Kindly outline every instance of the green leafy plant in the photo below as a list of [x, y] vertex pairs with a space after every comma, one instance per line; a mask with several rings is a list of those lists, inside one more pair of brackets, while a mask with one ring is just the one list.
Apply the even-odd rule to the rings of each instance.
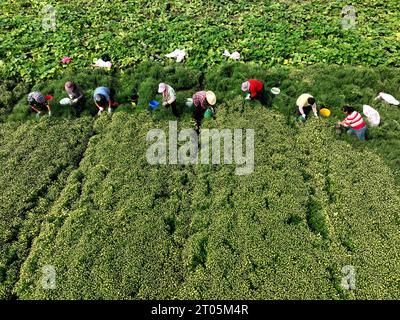
[[[154, 2], [143, 5], [137, 1], [115, 1], [110, 2], [76, 1], [72, 3], [57, 2], [53, 5], [57, 17], [55, 30], [48, 30], [40, 26], [46, 17], [41, 4], [26, 5], [24, 1], [14, 1], [0, 5], [2, 21], [0, 28], [3, 45], [0, 49], [1, 71], [4, 77], [32, 81], [54, 77], [69, 69], [78, 70], [89, 67], [93, 60], [99, 58], [105, 53], [109, 54], [115, 66], [124, 70], [142, 61], [170, 62], [163, 56], [177, 48], [185, 48], [188, 53], [186, 64], [201, 69], [221, 63], [227, 59], [221, 55], [225, 49], [240, 51], [243, 61], [249, 61], [270, 67], [274, 65], [294, 65], [299, 66], [320, 63], [347, 65], [384, 66], [399, 67], [398, 42], [398, 9], [396, 1], [352, 1], [357, 13], [355, 29], [346, 30], [341, 27], [343, 2], [333, 0], [327, 5], [326, 1], [319, 0], [304, 4], [296, 1], [266, 1], [262, 3], [243, 1], [229, 2], [197, 0], [190, 4], [181, 0], [170, 3], [168, 11], [165, 4]], [[66, 54], [74, 59], [67, 66], [58, 62]]]
[[[273, 2], [178, 0], [167, 5], [156, 2], [121, 1], [103, 2], [93, 1], [57, 2], [57, 30], [40, 29], [43, 8], [40, 2], [13, 1], [1, 4], [0, 89], [0, 189], [0, 298], [13, 299], [400, 299], [398, 247], [399, 245], [400, 121], [397, 108], [374, 100], [378, 92], [386, 91], [399, 98], [398, 10], [396, 1], [357, 1], [357, 29], [343, 30], [340, 23], [342, 5], [340, 1], [278, 1]], [[191, 109], [184, 104], [197, 90], [213, 90], [217, 96], [217, 119], [203, 122], [203, 128], [251, 128], [255, 130], [255, 172], [249, 176], [234, 175], [235, 165], [149, 165], [146, 158], [148, 130], [158, 128], [168, 131], [169, 120], [176, 120], [169, 109], [159, 107], [152, 113], [145, 112], [150, 100], [162, 100], [156, 88], [161, 81], [176, 89], [180, 129], [192, 128]], [[352, 137], [334, 132], [333, 125], [344, 117], [340, 109], [346, 103], [361, 111], [362, 104], [369, 104], [380, 112], [381, 126], [368, 129], [368, 139], [364, 145]], [[296, 98], [307, 91], [333, 112], [331, 118], [296, 121]], [[244, 102], [240, 84], [251, 77], [264, 81], [266, 88], [280, 87], [279, 96], [268, 95], [272, 106], [268, 108], [256, 101]], [[34, 89], [53, 96], [53, 119], [44, 117], [36, 121], [28, 113], [26, 95]], [[71, 109], [57, 104], [65, 96], [64, 83], [71, 80], [79, 84], [87, 97], [81, 119], [76, 119]], [[92, 96], [97, 86], [106, 86], [115, 90], [119, 106], [112, 116], [97, 116]], [[340, 286], [343, 266], [355, 266], [358, 290], [349, 291]], [[56, 273], [56, 289], [48, 290], [42, 286], [43, 266], [53, 266]], [[111, 70], [93, 69], [90, 64], [105, 53], [109, 53], [114, 66]], [[163, 56], [176, 48], [186, 48], [188, 57], [179, 65]], [[229, 62], [222, 55], [224, 48], [241, 52], [241, 62]], [[139, 94], [139, 105], [133, 110], [129, 100], [133, 93]], [[67, 66], [58, 62], [64, 54], [74, 58]]]

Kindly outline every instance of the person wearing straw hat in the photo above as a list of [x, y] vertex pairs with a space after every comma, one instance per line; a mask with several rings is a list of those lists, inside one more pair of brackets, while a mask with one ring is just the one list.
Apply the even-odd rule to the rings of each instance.
[[243, 82], [241, 87], [243, 92], [248, 92], [248, 93], [245, 99], [247, 100], [258, 99], [263, 104], [266, 100], [265, 90], [264, 85], [261, 81], [255, 79], [251, 79], [244, 82]]
[[307, 93], [303, 93], [305, 94], [300, 95], [296, 103], [298, 109], [297, 111], [297, 115], [302, 117], [303, 122], [311, 111], [313, 111], [315, 117], [318, 118], [317, 107], [315, 98], [311, 95]]
[[71, 101], [71, 106], [73, 106], [77, 112], [77, 116], [79, 116], [83, 110], [83, 109], [85, 102], [85, 98], [84, 94], [81, 89], [78, 85], [71, 81], [67, 81], [64, 87]]
[[164, 83], [159, 83], [158, 93], [161, 93], [163, 96], [163, 101], [162, 105], [167, 108], [171, 107], [173, 114], [177, 117], [179, 116], [176, 107], [176, 94], [173, 88], [170, 86]]
[[202, 120], [207, 110], [211, 110], [212, 116], [215, 120], [215, 109], [214, 107], [216, 103], [216, 96], [214, 92], [210, 91], [201, 91], [196, 93], [195, 93], [192, 98], [194, 107], [193, 112], [193, 118], [195, 119], [196, 123], [196, 131], [198, 135], [200, 132], [200, 128]]
[[28, 101], [31, 113], [33, 109], [33, 111], [37, 112], [36, 117], [40, 117], [40, 114], [47, 109], [49, 117], [50, 116], [52, 115], [50, 105], [43, 95], [39, 92], [35, 91], [28, 94]]
[[108, 107], [108, 113], [111, 114], [112, 112], [112, 107], [114, 107], [119, 106], [117, 102], [113, 101], [114, 91], [111, 91], [109, 88], [105, 87], [99, 87], [95, 89], [93, 96], [94, 101], [98, 109], [98, 114], [99, 114], [104, 111], [105, 107], [109, 106]]

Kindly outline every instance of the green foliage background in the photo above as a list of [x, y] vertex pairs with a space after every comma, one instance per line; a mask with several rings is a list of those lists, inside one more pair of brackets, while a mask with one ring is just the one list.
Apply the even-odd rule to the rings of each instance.
[[[185, 166], [176, 165], [152, 166], [147, 163], [145, 138], [149, 129], [159, 127], [168, 130], [167, 123], [151, 120], [144, 112], [128, 118], [123, 112], [115, 114], [111, 123], [106, 115], [95, 121], [94, 132], [79, 168], [70, 175], [64, 189], [52, 207], [23, 267], [15, 291], [20, 298], [59, 299], [285, 299], [389, 299], [399, 299], [399, 267], [398, 248], [400, 244], [398, 212], [400, 199], [391, 170], [371, 151], [357, 151], [345, 142], [336, 142], [332, 132], [321, 121], [313, 120], [296, 130], [287, 126], [285, 117], [258, 105], [248, 109], [239, 97], [222, 106], [216, 123], [209, 122], [207, 127], [229, 127], [254, 128], [256, 133], [256, 168], [252, 175], [244, 177], [234, 176], [235, 165], [215, 166], [211, 165]], [[340, 287], [341, 267], [352, 264], [357, 270], [357, 291], [347, 292]], [[57, 287], [54, 291], [41, 289], [42, 265], [54, 265], [57, 272]], [[186, 128], [191, 124], [186, 120], [179, 122], [179, 128]]]
[[[286, 64], [295, 65], [305, 65], [318, 63], [363, 65], [374, 66], [383, 65], [400, 67], [400, 59], [398, 55], [400, 35], [398, 25], [400, 14], [398, 1], [376, 0], [334, 1], [316, 0], [294, 1], [281, 0], [277, 1], [219, 0], [123, 1], [119, 0], [107, 1], [50, 1], [46, 2], [35, 0], [12, 0], [1, 2], [0, 40], [0, 74], [34, 81], [59, 74], [65, 67], [58, 62], [65, 55], [73, 57], [72, 66], [77, 69], [89, 66], [94, 58], [100, 58], [105, 51], [111, 56], [116, 66], [122, 69], [150, 59], [164, 59], [164, 55], [171, 52], [176, 48], [185, 48], [188, 53], [188, 64], [200, 68], [220, 63], [226, 59], [222, 54], [225, 49], [241, 52], [243, 60], [269, 66]], [[341, 20], [344, 16], [341, 9], [350, 4], [356, 8], [356, 28], [348, 30], [342, 28]], [[45, 16], [44, 5], [52, 5], [56, 11], [56, 30], [49, 30], [41, 27]]]
[[[340, 23], [342, 8], [350, 3], [343, 1], [173, 1], [162, 3], [158, 1], [51, 1], [57, 11], [57, 31], [46, 31], [41, 28], [43, 1], [12, 0], [0, 3], [0, 156], [2, 169], [0, 179], [0, 298], [6, 299], [400, 299], [400, 216], [400, 118], [398, 108], [373, 99], [382, 90], [400, 98], [398, 2], [380, 0], [352, 1], [357, 11], [357, 29], [343, 30]], [[149, 144], [144, 141], [148, 130], [155, 128], [167, 129], [169, 120], [175, 120], [170, 111], [159, 107], [152, 114], [145, 110], [150, 99], [161, 99], [155, 90], [161, 80], [176, 88], [180, 129], [192, 127], [191, 110], [185, 106], [186, 99], [199, 89], [214, 90], [218, 98], [217, 121], [204, 121], [204, 128], [254, 128], [256, 133], [256, 171], [248, 177], [234, 176], [234, 165], [150, 166], [144, 157]], [[333, 124], [344, 117], [340, 110], [345, 103], [361, 111], [364, 103], [380, 111], [382, 124], [369, 130], [366, 144], [333, 131]], [[307, 91], [332, 110], [332, 118], [297, 123], [294, 116], [296, 97]], [[259, 78], [269, 87], [281, 87], [281, 95], [271, 99], [272, 108], [242, 101], [240, 85], [247, 78]], [[31, 89], [54, 95], [53, 118], [37, 121], [27, 114], [26, 95]], [[120, 105], [112, 116], [91, 117], [95, 110], [91, 98], [94, 88], [101, 85], [114, 88]], [[56, 103], [65, 96], [63, 85], [66, 80], [75, 80], [85, 91], [87, 102], [82, 118], [77, 119], [70, 108], [62, 107]], [[342, 269], [346, 264], [356, 267], [357, 290], [347, 292], [341, 287]], [[41, 283], [44, 265], [54, 265], [56, 272], [56, 290], [43, 290]], [[115, 68], [109, 71], [90, 69], [89, 64], [104, 53], [111, 54]], [[176, 64], [162, 57], [178, 47], [189, 50], [185, 64]], [[243, 62], [227, 63], [222, 54], [224, 49], [241, 51]], [[139, 93], [139, 106], [133, 109], [128, 98], [134, 91]], [[72, 64], [61, 65], [59, 61], [65, 54], [74, 57]]]
[[[11, 236], [4, 239], [5, 258], [17, 250], [21, 252], [3, 261], [3, 297], [36, 298], [132, 299], [154, 298], [209, 299], [213, 298], [256, 299], [276, 298], [369, 299], [398, 298], [399, 190], [395, 180], [399, 177], [398, 155], [399, 133], [397, 108], [372, 99], [381, 87], [395, 89], [400, 79], [395, 69], [348, 68], [318, 66], [301, 69], [285, 68], [264, 69], [239, 63], [225, 64], [205, 74], [179, 65], [164, 67], [154, 63], [147, 63], [114, 77], [99, 71], [73, 75], [89, 95], [96, 85], [106, 83], [115, 87], [122, 102], [131, 90], [140, 92], [139, 106], [135, 110], [125, 101], [113, 116], [92, 117], [84, 114], [81, 120], [65, 121], [69, 111], [55, 104], [55, 117], [37, 122], [19, 112], [27, 107], [24, 97], [2, 124], [4, 151], [21, 141], [14, 128], [23, 128], [29, 137], [39, 128], [53, 137], [44, 146], [36, 145], [35, 139], [25, 141], [21, 147], [29, 163], [38, 157], [45, 163], [54, 157], [48, 151], [47, 144], [59, 148], [59, 138], [50, 128], [80, 130], [84, 142], [69, 159], [71, 166], [62, 180], [52, 178], [47, 182], [56, 193], [43, 205], [39, 221], [9, 215], [15, 225], [5, 223], [3, 227], [9, 235], [14, 229], [26, 238], [25, 223], [30, 229], [30, 241]], [[175, 120], [170, 111], [161, 108], [152, 113], [146, 112], [146, 100], [155, 96], [155, 88], [162, 78], [178, 90], [178, 106], [182, 113], [178, 128], [193, 127], [190, 111], [184, 104], [185, 98], [200, 88], [215, 88], [219, 100], [217, 121], [205, 121], [204, 128], [254, 128], [256, 133], [256, 171], [247, 178], [233, 175], [234, 166], [149, 166], [144, 156], [148, 147], [145, 137], [150, 128], [167, 128], [168, 120]], [[370, 140], [363, 144], [335, 133], [331, 124], [342, 117], [339, 106], [348, 101], [359, 108], [362, 103], [370, 103], [382, 114], [382, 125], [369, 131]], [[332, 108], [333, 119], [311, 120], [304, 125], [293, 121], [297, 94], [310, 90], [318, 100]], [[283, 92], [273, 100], [271, 110], [257, 103], [244, 102], [240, 92], [240, 80], [257, 76], [269, 86], [278, 85]], [[32, 184], [25, 173], [23, 162], [12, 168], [18, 183], [15, 187], [18, 192], [10, 201], [24, 208], [20, 193]], [[344, 265], [354, 265], [357, 271], [357, 291], [345, 292], [340, 285]], [[57, 272], [57, 290], [43, 290], [41, 286], [43, 265], [54, 265]], [[49, 90], [58, 100], [63, 96], [62, 85], [69, 75], [61, 79], [38, 84], [37, 88]], [[2, 185], [5, 190], [16, 183], [5, 176]], [[25, 152], [34, 146], [40, 155]], [[325, 93], [330, 87], [333, 97]], [[35, 195], [31, 203], [39, 201]]]

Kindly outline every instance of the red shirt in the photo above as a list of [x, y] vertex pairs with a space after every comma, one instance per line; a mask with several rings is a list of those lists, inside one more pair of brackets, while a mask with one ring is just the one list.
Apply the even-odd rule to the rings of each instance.
[[365, 125], [365, 123], [361, 115], [356, 110], [346, 117], [347, 118], [343, 121], [343, 125], [346, 127], [349, 127], [349, 125], [352, 129], [357, 130], [362, 129]]
[[257, 96], [257, 93], [261, 92], [264, 86], [263, 83], [258, 80], [254, 80], [254, 79], [252, 80], [248, 80], [248, 81], [250, 84], [250, 93], [253, 98]]

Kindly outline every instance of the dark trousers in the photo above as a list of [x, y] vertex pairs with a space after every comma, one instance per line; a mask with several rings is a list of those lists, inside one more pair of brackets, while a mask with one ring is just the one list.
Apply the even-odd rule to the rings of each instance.
[[115, 89], [111, 88], [110, 91], [110, 98], [112, 107], [114, 108], [118, 106], [118, 102], [115, 99], [116, 92]]
[[76, 104], [72, 106], [75, 114], [78, 118], [80, 116], [84, 109], [85, 104], [86, 102], [84, 98], [83, 98], [79, 100], [78, 100], [77, 104]]
[[[47, 106], [45, 105], [36, 105], [36, 109], [43, 113], [44, 112], [48, 111]], [[29, 106], [28, 113], [30, 115], [38, 113], [31, 107], [33, 106]]]
[[[307, 116], [309, 115], [312, 110], [312, 107], [310, 106], [305, 106], [307, 107], [303, 107], [304, 114]], [[298, 106], [296, 110], [296, 115], [299, 116], [301, 115], [300, 110], [299, 112]]]
[[261, 104], [266, 106], [269, 107], [272, 105], [272, 100], [269, 94], [266, 91], [264, 86], [261, 91], [257, 93], [256, 97], [253, 99], [259, 100]]
[[216, 117], [216, 108], [214, 107], [209, 106], [205, 109], [204, 109], [200, 106], [195, 106], [193, 112], [192, 116], [194, 119], [196, 123], [196, 127], [195, 129], [198, 135], [200, 134], [200, 129], [202, 120], [207, 109], [211, 109], [213, 113], [213, 118], [215, 121]]
[[204, 109], [200, 106], [195, 106], [193, 112], [192, 116], [194, 119], [196, 123], [196, 131], [198, 135], [200, 133], [200, 129], [201, 123], [205, 113], [206, 109]]
[[171, 105], [172, 113], [175, 115], [173, 116], [179, 117], [179, 115], [177, 111], [176, 101], [176, 99], [173, 103], [169, 104], [166, 105], [166, 108], [169, 108]]
[[111, 88], [110, 89], [110, 97], [111, 101], [115, 101], [115, 97], [116, 93], [115, 89]]

